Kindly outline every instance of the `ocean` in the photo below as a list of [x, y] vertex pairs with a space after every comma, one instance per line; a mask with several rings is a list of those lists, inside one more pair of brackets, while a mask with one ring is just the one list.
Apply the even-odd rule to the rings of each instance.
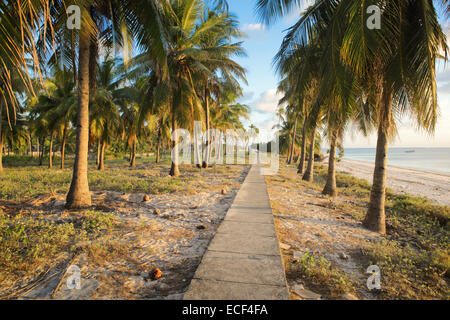
[[[393, 147], [389, 149], [388, 158], [388, 165], [438, 172], [445, 173], [450, 173], [450, 148], [397, 148]], [[364, 161], [373, 163], [375, 160], [375, 156], [376, 148], [345, 148], [343, 159]]]

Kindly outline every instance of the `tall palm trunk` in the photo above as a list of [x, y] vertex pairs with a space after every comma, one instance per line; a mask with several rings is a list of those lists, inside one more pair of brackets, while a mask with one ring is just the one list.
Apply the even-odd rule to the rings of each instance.
[[337, 196], [336, 177], [336, 171], [335, 167], [336, 161], [336, 156], [337, 134], [337, 130], [333, 130], [330, 143], [330, 152], [329, 157], [328, 172], [327, 181], [325, 186], [322, 192], [322, 194], [327, 195], [331, 195], [329, 196], [335, 197]]
[[45, 138], [41, 137], [39, 140], [40, 149], [40, 153], [38, 153], [39, 159], [39, 166], [42, 166], [43, 164], [44, 151], [45, 147], [44, 145], [45, 143]]
[[173, 137], [171, 138], [173, 139], [172, 146], [173, 144], [172, 162], [170, 172], [170, 176], [179, 176], [180, 174], [178, 163], [178, 144], [177, 146], [178, 141], [178, 137], [176, 132], [177, 128], [176, 116], [175, 112], [175, 108], [176, 107], [172, 106], [171, 118], [172, 124], [172, 133]]
[[368, 211], [362, 224], [369, 229], [378, 232], [382, 234], [386, 234], [385, 213], [385, 206], [387, 162], [388, 146], [388, 135], [390, 123], [392, 96], [388, 89], [384, 88], [382, 98], [382, 107], [384, 112], [381, 116], [378, 133], [375, 164], [373, 180]]
[[157, 145], [156, 158], [155, 162], [158, 163], [160, 162], [160, 155], [161, 139], [161, 130], [162, 130], [160, 126], [158, 130]]
[[76, 143], [75, 160], [73, 172], [73, 176], [69, 192], [66, 201], [66, 206], [70, 208], [78, 208], [92, 205], [88, 182], [88, 155], [89, 133], [89, 50], [90, 36], [86, 31], [89, 27], [84, 25], [85, 31], [81, 27], [79, 45], [79, 61], [78, 98], [77, 134]]
[[192, 135], [194, 143], [192, 144], [194, 147], [194, 151], [193, 149], [194, 155], [194, 161], [196, 165], [197, 168], [202, 168], [201, 159], [201, 154], [199, 149], [196, 145], [196, 143], [198, 139], [197, 133], [195, 129], [195, 118], [194, 107], [192, 103], [190, 105], [191, 119]]
[[104, 154], [106, 146], [106, 142], [104, 141], [102, 141], [101, 146], [100, 155], [99, 159], [98, 170], [102, 171], [103, 169], [104, 171]]
[[316, 126], [315, 123], [312, 132], [309, 150], [309, 157], [307, 169], [302, 179], [306, 181], [313, 182], [314, 178], [314, 152], [315, 140], [316, 130]]
[[30, 157], [33, 158], [32, 145], [32, 139], [31, 134], [28, 134], [28, 141], [29, 147], [29, 151], [28, 155], [32, 156]]
[[49, 166], [50, 170], [52, 168], [53, 154], [53, 147], [54, 133], [52, 132], [50, 136], [50, 140], [49, 153]]
[[301, 152], [300, 157], [300, 162], [299, 164], [297, 173], [299, 174], [303, 174], [305, 165], [306, 151], [306, 145], [307, 125], [307, 118], [305, 117], [302, 130]]
[[63, 169], [64, 169], [64, 163], [65, 153], [65, 149], [67, 137], [68, 127], [68, 126], [67, 122], [64, 126], [64, 130], [61, 145], [61, 164], [60, 168]]
[[209, 166], [210, 158], [210, 131], [209, 133], [210, 127], [210, 116], [209, 107], [208, 90], [209, 89], [205, 88], [205, 118], [206, 138], [206, 149], [205, 158], [202, 164], [202, 168], [206, 168]]
[[97, 151], [96, 164], [98, 167], [100, 160], [101, 144], [100, 140], [99, 139], [97, 146]]
[[130, 167], [135, 167], [136, 151], [136, 138], [133, 139], [132, 148], [132, 153], [130, 163]]
[[292, 134], [292, 139], [289, 157], [287, 163], [290, 164], [291, 164], [294, 156], [295, 142], [296, 135], [297, 125], [298, 118], [296, 116]]

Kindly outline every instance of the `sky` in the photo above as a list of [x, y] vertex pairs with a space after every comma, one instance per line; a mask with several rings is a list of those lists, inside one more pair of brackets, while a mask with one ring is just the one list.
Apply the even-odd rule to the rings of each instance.
[[[243, 84], [244, 96], [240, 102], [248, 105], [251, 109], [250, 123], [260, 128], [260, 141], [269, 141], [273, 136], [274, 131], [272, 127], [278, 123], [276, 115], [278, 101], [281, 97], [276, 90], [279, 80], [272, 63], [274, 57], [279, 48], [286, 30], [297, 21], [302, 9], [298, 8], [288, 15], [269, 27], [262, 24], [255, 13], [255, 6], [256, 0], [228, 0], [230, 12], [236, 16], [240, 23], [241, 30], [248, 34], [244, 41], [244, 46], [248, 57], [235, 59], [247, 69], [247, 75], [248, 85]], [[438, 93], [438, 100], [440, 108], [440, 116], [434, 136], [416, 130], [413, 122], [407, 118], [401, 119], [398, 128], [398, 135], [390, 145], [394, 147], [450, 147], [450, 66], [440, 66], [437, 71]], [[374, 133], [368, 137], [364, 137], [358, 132], [349, 128], [344, 140], [344, 148], [376, 147], [376, 134]], [[445, 28], [447, 36], [450, 34], [450, 28], [447, 24]]]

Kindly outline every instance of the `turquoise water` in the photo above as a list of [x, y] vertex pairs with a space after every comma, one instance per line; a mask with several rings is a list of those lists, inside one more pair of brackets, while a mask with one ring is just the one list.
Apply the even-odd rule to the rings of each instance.
[[[432, 171], [446, 173], [450, 173], [450, 148], [390, 148], [388, 155], [388, 165]], [[359, 160], [359, 161], [374, 162], [375, 160], [375, 148], [346, 148], [344, 151], [344, 159]]]

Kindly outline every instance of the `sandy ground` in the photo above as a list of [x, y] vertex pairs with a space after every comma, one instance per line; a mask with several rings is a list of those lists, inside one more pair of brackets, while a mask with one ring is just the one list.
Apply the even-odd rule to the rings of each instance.
[[[104, 243], [99, 243], [99, 251], [95, 252], [91, 243], [86, 243], [86, 248], [73, 259], [64, 253], [54, 259], [51, 269], [40, 284], [31, 291], [21, 295], [18, 299], [49, 299], [54, 294], [53, 298], [62, 300], [121, 299], [181, 299], [189, 284], [210, 242], [232, 203], [240, 185], [246, 177], [249, 167], [241, 167], [233, 176], [234, 187], [226, 189], [226, 193], [212, 186], [221, 184], [220, 177], [209, 176], [210, 190], [199, 190], [192, 194], [176, 193], [172, 194], [150, 195], [150, 201], [143, 202], [144, 194], [133, 194], [109, 191], [92, 193], [94, 210], [114, 213], [120, 219], [122, 227]], [[64, 195], [58, 195], [37, 205], [35, 214], [42, 212], [50, 219], [63, 219], [77, 213], [64, 210]], [[61, 276], [69, 264], [77, 266], [80, 270], [81, 280], [81, 289], [69, 289], [66, 283], [70, 273]], [[162, 271], [162, 277], [153, 281], [150, 276], [155, 267]], [[114, 254], [100, 250], [106, 248], [114, 248]], [[60, 289], [54, 290], [60, 282]]]
[[[324, 196], [320, 192], [307, 187], [296, 181], [296, 168], [283, 166], [278, 175], [266, 178], [277, 231], [282, 250], [282, 256], [292, 300], [300, 300], [305, 299], [300, 293], [305, 290], [310, 291], [321, 296], [321, 299], [340, 299], [340, 295], [334, 296], [322, 288], [304, 279], [298, 277], [295, 260], [307, 252], [318, 257], [324, 257], [346, 273], [355, 281], [364, 282], [367, 277], [361, 267], [362, 251], [373, 243], [381, 240], [378, 234], [367, 230], [349, 214], [349, 200], [343, 197], [338, 199], [332, 200]], [[360, 299], [374, 299], [370, 292], [364, 290], [356, 293]]]
[[[418, 196], [425, 197], [442, 205], [450, 205], [450, 174], [436, 173], [428, 171], [423, 171], [415, 169], [404, 168], [392, 166], [388, 166], [387, 186], [398, 193], [408, 194]], [[344, 159], [337, 163], [337, 170], [367, 180], [371, 183], [373, 178], [374, 164], [360, 161]]]

